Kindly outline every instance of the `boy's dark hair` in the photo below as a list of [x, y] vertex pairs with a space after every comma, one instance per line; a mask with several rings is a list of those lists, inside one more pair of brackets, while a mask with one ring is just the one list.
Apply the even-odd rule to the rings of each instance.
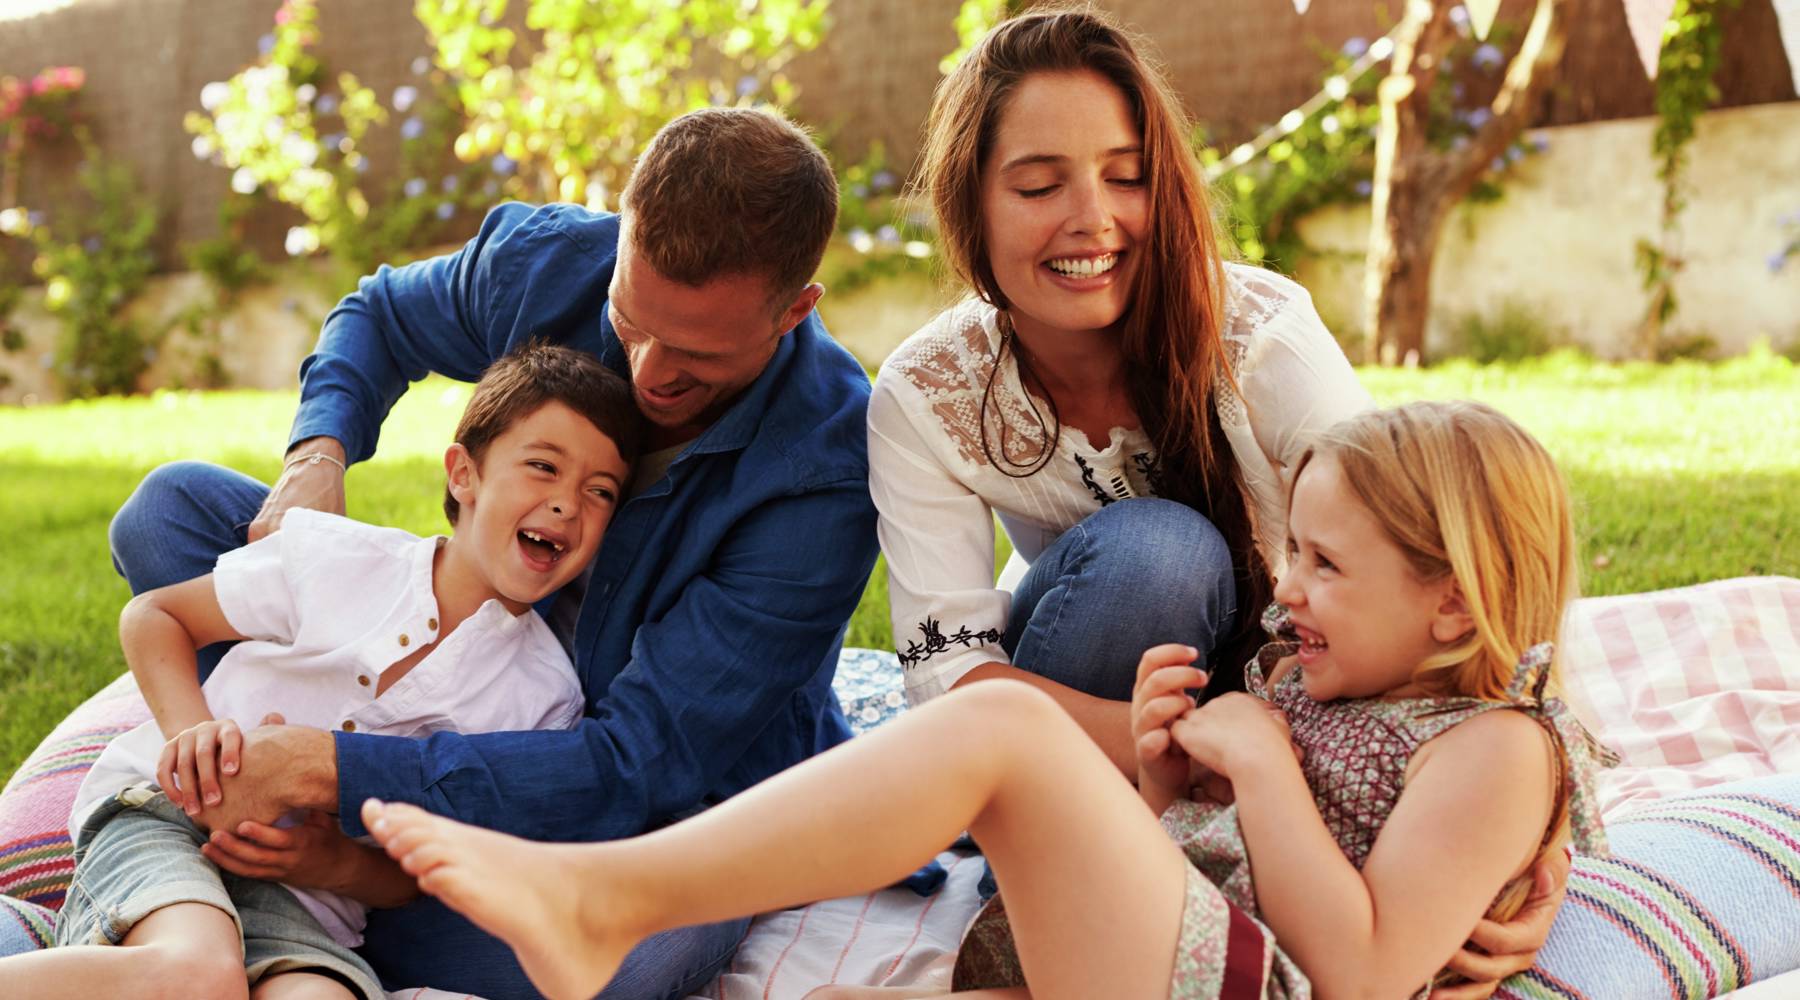
[[[560, 402], [582, 416], [611, 439], [626, 462], [634, 461], [642, 442], [643, 424], [627, 381], [586, 352], [533, 340], [502, 357], [486, 369], [456, 428], [454, 441], [463, 445], [479, 465], [493, 440], [549, 402]], [[452, 526], [456, 524], [461, 506], [446, 486], [444, 510]]]
[[756, 275], [768, 282], [771, 305], [779, 315], [814, 276], [834, 227], [838, 206], [837, 182], [827, 158], [804, 130], [770, 109], [706, 108], [687, 113], [663, 126], [637, 161], [622, 197], [630, 245], [661, 277], [695, 287], [721, 276]]

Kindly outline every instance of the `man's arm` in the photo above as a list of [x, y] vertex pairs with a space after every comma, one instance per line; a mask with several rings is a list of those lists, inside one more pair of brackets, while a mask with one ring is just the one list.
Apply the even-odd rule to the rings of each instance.
[[765, 504], [736, 525], [706, 572], [689, 582], [682, 598], [662, 619], [638, 629], [631, 661], [574, 731], [466, 735], [439, 733], [424, 741], [335, 733], [338, 801], [332, 803], [347, 833], [361, 835], [359, 806], [368, 797], [415, 803], [440, 814], [537, 839], [602, 839], [635, 834], [701, 802], [834, 651], [875, 560], [874, 511], [862, 482], [855, 479]]
[[476, 237], [456, 252], [396, 268], [382, 266], [339, 303], [325, 321], [317, 347], [301, 366], [301, 401], [290, 435], [284, 470], [248, 529], [251, 542], [273, 531], [283, 511], [298, 506], [342, 514], [345, 510], [344, 475], [347, 466], [373, 455], [383, 420], [408, 384], [433, 371], [473, 382], [490, 362], [504, 353], [523, 301], [520, 274], [545, 256], [538, 251], [555, 238], [533, 223], [532, 207], [508, 203], [489, 213]]

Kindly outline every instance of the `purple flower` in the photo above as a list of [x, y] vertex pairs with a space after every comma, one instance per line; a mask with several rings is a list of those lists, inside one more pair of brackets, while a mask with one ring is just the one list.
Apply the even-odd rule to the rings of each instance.
[[884, 169], [876, 173], [871, 180], [873, 189], [878, 192], [885, 192], [892, 189], [895, 185], [897, 180], [896, 175], [891, 171]]
[[1355, 36], [1346, 40], [1341, 47], [1342, 54], [1353, 59], [1359, 58], [1368, 51], [1369, 43], [1366, 39], [1360, 36]]
[[1459, 25], [1465, 25], [1469, 23], [1469, 13], [1463, 5], [1459, 4], [1449, 10], [1449, 17], [1453, 24]]
[[1372, 182], [1369, 180], [1358, 180], [1353, 187], [1354, 192], [1360, 197], [1367, 198], [1372, 194]]
[[446, 175], [441, 182], [441, 190], [447, 193], [453, 193], [459, 188], [459, 178], [454, 175]]
[[1778, 224], [1784, 227], [1800, 225], [1800, 210], [1796, 210], [1785, 214], [1778, 219]]
[[1473, 54], [1472, 61], [1475, 66], [1484, 69], [1494, 69], [1504, 64], [1504, 55], [1498, 47], [1488, 42], [1480, 46]]
[[314, 106], [315, 111], [320, 114], [326, 115], [335, 114], [339, 106], [339, 99], [333, 94], [324, 94], [319, 97]]
[[850, 186], [850, 191], [851, 195], [856, 198], [861, 199], [868, 197], [870, 190], [868, 185], [859, 183]]
[[43, 225], [47, 218], [46, 214], [40, 210], [32, 210], [27, 212], [27, 221], [30, 226], [34, 228]]
[[273, 34], [264, 34], [259, 38], [257, 43], [259, 54], [267, 56], [275, 46], [275, 38]]
[[102, 244], [99, 236], [90, 236], [82, 241], [82, 247], [85, 252], [91, 255], [96, 254], [100, 251]]
[[415, 177], [406, 181], [403, 187], [403, 192], [406, 197], [411, 198], [417, 198], [425, 192], [427, 185], [426, 181], [421, 178]]
[[391, 100], [392, 105], [397, 112], [406, 113], [417, 100], [418, 92], [415, 87], [408, 85], [402, 85], [394, 90]]
[[414, 59], [411, 64], [411, 72], [415, 75], [424, 75], [429, 71], [431, 64], [430, 60], [425, 56], [419, 56]]
[[354, 168], [358, 174], [366, 173], [370, 166], [370, 159], [366, 156], [358, 156]]
[[496, 173], [502, 176], [511, 176], [516, 170], [517, 166], [516, 162], [504, 154], [495, 154], [490, 163], [491, 169]]
[[493, 178], [489, 178], [482, 186], [482, 191], [485, 196], [491, 197], [499, 192], [499, 182]]
[[1520, 146], [1515, 144], [1508, 147], [1505, 151], [1503, 155], [1507, 163], [1515, 163], [1525, 155], [1524, 149]]
[[1533, 149], [1538, 153], [1545, 153], [1550, 147], [1550, 142], [1546, 135], [1540, 133], [1532, 136], [1530, 141]]
[[1500, 173], [1504, 171], [1507, 165], [1507, 161], [1502, 157], [1495, 157], [1490, 163], [1490, 172], [1495, 173]]
[[877, 231], [876, 236], [877, 241], [885, 245], [891, 246], [897, 244], [900, 238], [898, 231], [893, 225], [890, 224], [881, 226]]
[[425, 131], [424, 123], [417, 116], [411, 116], [404, 121], [400, 130], [402, 138], [406, 140], [418, 139]]
[[1787, 252], [1777, 252], [1768, 256], [1766, 260], [1767, 267], [1770, 274], [1776, 274], [1780, 272], [1784, 269], [1788, 256]]
[[1485, 107], [1478, 107], [1469, 112], [1464, 121], [1473, 129], [1478, 130], [1486, 125], [1492, 118], [1491, 111]]
[[754, 76], [746, 75], [739, 79], [736, 85], [736, 94], [740, 97], [748, 96], [756, 92], [759, 88], [759, 82]]
[[436, 215], [439, 220], [448, 220], [454, 215], [455, 207], [453, 203], [449, 201], [444, 201], [439, 204], [436, 209]]

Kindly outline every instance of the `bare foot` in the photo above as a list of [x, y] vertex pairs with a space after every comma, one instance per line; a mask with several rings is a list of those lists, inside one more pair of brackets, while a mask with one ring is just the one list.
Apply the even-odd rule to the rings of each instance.
[[368, 799], [361, 815], [374, 838], [419, 882], [419, 886], [510, 946], [533, 983], [550, 1000], [588, 1000], [606, 986], [637, 939], [629, 933], [596, 925], [595, 914], [582, 910], [579, 900], [607, 898], [599, 886], [586, 884], [589, 874], [599, 877], [593, 866], [591, 845], [543, 844], [452, 821], [411, 806]]

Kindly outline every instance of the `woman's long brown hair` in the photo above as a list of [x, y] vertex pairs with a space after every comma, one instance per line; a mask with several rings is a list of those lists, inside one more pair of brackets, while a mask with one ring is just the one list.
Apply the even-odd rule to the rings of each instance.
[[1142, 137], [1150, 219], [1144, 239], [1133, 250], [1139, 258], [1119, 336], [1131, 401], [1160, 458], [1160, 494], [1204, 513], [1228, 542], [1235, 572], [1237, 617], [1232, 633], [1213, 653], [1211, 692], [1242, 687], [1242, 666], [1258, 645], [1260, 612], [1273, 596], [1270, 570], [1255, 542], [1252, 513], [1236, 460], [1219, 420], [1215, 392], [1236, 392], [1222, 342], [1224, 272], [1201, 169], [1187, 141], [1192, 127], [1162, 73], [1140, 56], [1130, 36], [1105, 13], [1082, 8], [1032, 11], [1002, 23], [985, 36], [939, 86], [927, 127], [919, 185], [934, 207], [947, 263], [984, 300], [1004, 312], [1009, 306], [991, 269], [982, 218], [981, 179], [1005, 105], [1022, 80], [1034, 73], [1090, 71], [1106, 78], [1127, 97]]

